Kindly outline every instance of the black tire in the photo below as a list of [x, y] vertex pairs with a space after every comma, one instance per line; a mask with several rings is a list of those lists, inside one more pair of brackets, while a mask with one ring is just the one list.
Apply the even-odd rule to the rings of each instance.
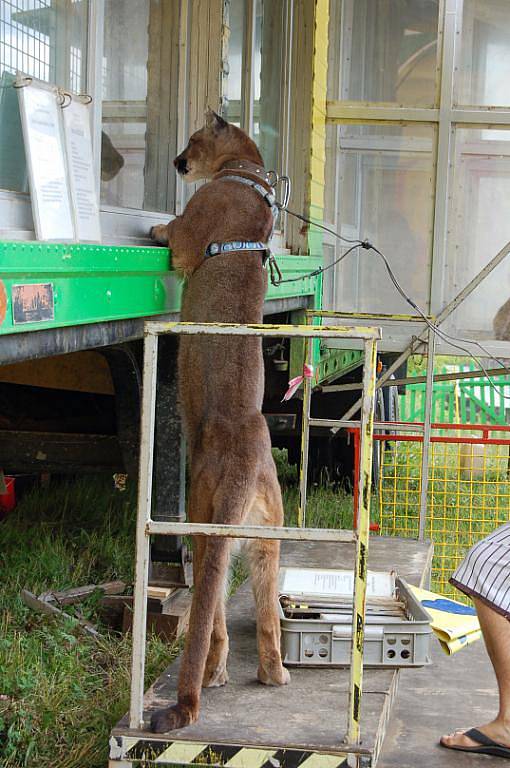
[[[400, 416], [399, 409], [399, 394], [397, 386], [391, 385], [391, 386], [382, 388], [383, 392], [385, 411], [386, 416], [385, 420], [389, 422], [394, 422], [399, 421]], [[394, 374], [390, 378], [394, 379]]]
[[[378, 487], [379, 480], [382, 457], [382, 442], [374, 440], [373, 442], [372, 457], [372, 480], [373, 488]], [[385, 408], [384, 395], [382, 389], [376, 390], [374, 415], [375, 415], [375, 422], [381, 421], [385, 421]]]

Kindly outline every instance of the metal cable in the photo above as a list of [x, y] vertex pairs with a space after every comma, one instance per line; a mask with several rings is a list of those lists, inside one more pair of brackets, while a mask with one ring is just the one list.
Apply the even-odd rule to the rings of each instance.
[[398, 281], [386, 256], [367, 239], [363, 240], [355, 240], [347, 238], [322, 224], [312, 221], [306, 217], [281, 206], [280, 210], [302, 221], [325, 231], [342, 241], [353, 244], [341, 256], [325, 267], [321, 267], [309, 273], [295, 278], [281, 279], [276, 282], [272, 281], [275, 286], [288, 282], [293, 282], [319, 275], [341, 262], [353, 251], [360, 247], [368, 251], [373, 251], [380, 257], [392, 283], [399, 294], [419, 315], [424, 321], [429, 329], [433, 331], [438, 337], [451, 346], [459, 350], [476, 362], [484, 374], [492, 388], [505, 400], [510, 400], [510, 396], [504, 394], [488, 373], [481, 360], [462, 344], [471, 344], [479, 348], [487, 357], [496, 361], [502, 368], [506, 368], [506, 364], [498, 358], [493, 357], [483, 345], [476, 340], [457, 337], [444, 331], [429, 319], [412, 298], [408, 296]]

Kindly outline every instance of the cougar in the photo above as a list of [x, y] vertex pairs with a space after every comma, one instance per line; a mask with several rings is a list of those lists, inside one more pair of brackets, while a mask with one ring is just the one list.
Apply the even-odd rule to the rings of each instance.
[[[190, 482], [187, 515], [191, 522], [229, 524], [282, 525], [283, 508], [268, 428], [261, 411], [264, 388], [264, 371], [261, 339], [255, 336], [181, 336], [178, 362], [179, 394], [188, 449]], [[174, 267], [186, 277], [181, 317], [183, 321], [261, 324], [267, 280], [261, 251], [237, 251], [206, 256], [209, 244], [239, 241], [267, 241], [272, 231], [272, 210], [262, 195], [252, 187], [227, 177], [237, 174], [257, 182], [265, 189], [270, 189], [257, 146], [244, 132], [209, 109], [204, 127], [192, 135], [186, 148], [173, 162], [178, 172], [186, 181], [210, 180], [193, 195], [182, 214], [166, 225], [152, 227], [151, 237], [160, 244], [169, 244]], [[225, 591], [232, 542], [228, 538], [194, 536], [194, 589], [189, 629], [181, 661], [176, 705], [153, 713], [150, 728], [155, 732], [165, 732], [195, 723], [199, 715], [201, 688], [227, 684], [228, 638], [225, 615]], [[250, 568], [257, 618], [258, 680], [267, 686], [288, 684], [290, 675], [281, 663], [277, 584], [279, 561], [279, 542], [275, 540], [250, 540], [244, 547]]]

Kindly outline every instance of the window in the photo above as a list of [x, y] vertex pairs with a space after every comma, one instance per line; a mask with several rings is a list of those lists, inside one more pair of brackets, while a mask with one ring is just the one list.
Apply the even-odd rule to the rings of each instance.
[[281, 153], [282, 82], [283, 68], [282, 54], [285, 41], [284, 18], [284, 3], [276, 3], [271, 0], [257, 0], [256, 9], [255, 57], [254, 124], [254, 140], [258, 145], [267, 168], [280, 170]]
[[[370, 238], [386, 255], [402, 287], [424, 310], [437, 315], [510, 239], [505, 203], [510, 193], [510, 98], [507, 84], [510, 67], [510, 6], [507, 0], [409, 0], [404, 4], [386, 0], [332, 0], [333, 12], [330, 39], [330, 66], [336, 69], [336, 76], [329, 79], [329, 94], [328, 161], [337, 171], [328, 191], [328, 211], [334, 211], [336, 227], [345, 237]], [[337, 310], [412, 314], [412, 310], [393, 289], [376, 258], [359, 249], [336, 268], [329, 307]], [[504, 261], [446, 321], [446, 330], [473, 338], [493, 339], [492, 321], [497, 310], [510, 295], [510, 264]], [[338, 256], [344, 246], [335, 246]]]
[[175, 175], [172, 162], [177, 152], [179, 2], [153, 3], [148, 0], [105, 0], [105, 11], [102, 92], [102, 131], [101, 202], [112, 206], [170, 212], [175, 209]]
[[[449, 266], [447, 270], [447, 283], [446, 300], [451, 300], [510, 239], [510, 232], [508, 224], [508, 201], [510, 197], [510, 130], [458, 128], [456, 134], [451, 206], [448, 240]], [[451, 322], [454, 327], [460, 328], [469, 336], [478, 335], [491, 339], [493, 314], [510, 298], [510, 263], [508, 256], [480, 285], [466, 301], [462, 303], [452, 316]]]
[[227, 81], [227, 86], [223, 101], [223, 116], [230, 122], [238, 126], [241, 126], [241, 107], [243, 72], [243, 59], [244, 37], [245, 33], [244, 24], [245, 15], [244, 10], [244, 2], [235, 1], [226, 6], [227, 13], [225, 21], [229, 31], [227, 57], [228, 62]]
[[11, 86], [17, 71], [76, 92], [82, 92], [86, 90], [88, 0], [61, 0], [57, 3], [50, 0], [3, 0], [0, 4], [0, 122], [2, 129], [2, 139], [0, 149], [0, 188], [22, 192], [28, 191], [26, 167], [18, 110], [16, 93]]
[[342, 47], [342, 91], [341, 98], [352, 101], [396, 103], [408, 106], [433, 106], [436, 102], [436, 71], [438, 28], [438, 2], [433, 0], [413, 0], [403, 3], [392, 0], [348, 0], [343, 4]]
[[454, 100], [456, 104], [483, 106], [510, 106], [510, 94], [508, 85], [510, 72], [510, 16], [508, 0], [464, 0], [462, 14], [459, 23], [461, 30], [461, 41], [456, 70]]
[[[340, 170], [339, 195], [342, 205], [342, 233], [351, 238], [369, 238], [381, 250], [391, 258], [391, 262], [402, 267], [400, 278], [404, 288], [422, 307], [427, 307], [431, 265], [433, 214], [433, 178], [436, 139], [434, 126], [383, 126], [367, 124], [346, 126], [339, 129]], [[337, 284], [341, 291], [341, 307], [347, 311], [388, 312], [388, 306], [394, 312], [408, 313], [409, 307], [395, 291], [381, 262], [362, 251], [358, 258], [350, 257], [339, 265]]]
[[229, 120], [240, 126], [250, 134], [260, 149], [266, 168], [282, 171], [282, 135], [284, 115], [283, 100], [284, 66], [283, 53], [286, 45], [287, 23], [287, 2], [270, 0], [229, 0], [226, 19], [230, 32], [228, 46], [228, 70], [226, 86], [224, 115]]

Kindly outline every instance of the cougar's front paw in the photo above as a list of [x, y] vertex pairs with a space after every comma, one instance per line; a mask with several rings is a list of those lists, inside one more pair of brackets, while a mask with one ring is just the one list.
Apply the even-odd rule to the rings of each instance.
[[193, 722], [197, 719], [188, 708], [183, 707], [178, 704], [169, 708], [157, 710], [152, 714], [150, 726], [151, 731], [155, 733], [163, 733], [185, 727]]
[[168, 229], [167, 225], [156, 225], [150, 228], [150, 237], [156, 244], [161, 245], [168, 245]]

